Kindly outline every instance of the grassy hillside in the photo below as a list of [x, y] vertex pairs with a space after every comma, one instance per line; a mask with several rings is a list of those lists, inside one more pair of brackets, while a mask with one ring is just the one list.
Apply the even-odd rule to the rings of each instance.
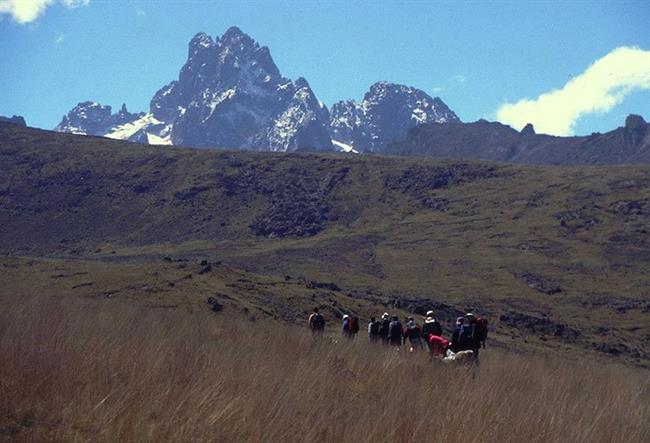
[[650, 435], [649, 381], [647, 371], [612, 365], [597, 366], [575, 358], [560, 361], [531, 356], [524, 357], [491, 350], [478, 368], [451, 367], [429, 361], [425, 355], [400, 352], [359, 339], [352, 342], [333, 341], [327, 336], [317, 342], [293, 327], [280, 327], [278, 323], [238, 322], [223, 314], [137, 307], [97, 298], [23, 297], [0, 310], [0, 441], [11, 441], [485, 441], [512, 442], [531, 441], [647, 442]]
[[[650, 167], [526, 167], [484, 162], [442, 161], [407, 158], [207, 151], [144, 146], [0, 125], [0, 252], [7, 258], [1, 271], [20, 291], [47, 292], [51, 288], [98, 298], [120, 286], [119, 276], [131, 275], [132, 297], [147, 298], [147, 287], [166, 288], [155, 296], [164, 301], [168, 290], [188, 298], [178, 280], [190, 273], [201, 302], [212, 293], [234, 298], [237, 312], [252, 308], [289, 321], [301, 321], [314, 303], [323, 306], [332, 320], [346, 310], [366, 315], [390, 309], [421, 313], [434, 306], [445, 321], [468, 308], [488, 315], [496, 342], [516, 349], [588, 352], [592, 356], [613, 357], [646, 366], [650, 363], [650, 239]], [[33, 266], [65, 267], [69, 273], [89, 272], [71, 284], [44, 271], [29, 273], [29, 260], [14, 260], [9, 257], [36, 257]], [[244, 282], [211, 272], [199, 273], [209, 263], [218, 262]], [[177, 268], [183, 264], [194, 266], [190, 272]]]

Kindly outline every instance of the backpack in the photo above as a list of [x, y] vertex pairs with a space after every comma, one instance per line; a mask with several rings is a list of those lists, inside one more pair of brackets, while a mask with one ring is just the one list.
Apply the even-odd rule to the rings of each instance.
[[325, 325], [325, 320], [323, 316], [319, 313], [318, 313], [316, 314], [315, 314], [312, 320], [312, 328], [315, 330], [320, 330], [324, 329]]
[[349, 327], [350, 331], [350, 333], [354, 334], [358, 333], [359, 329], [359, 321], [358, 317], [355, 316], [350, 319]]
[[476, 330], [477, 338], [482, 344], [485, 348], [485, 342], [487, 338], [488, 334], [488, 323], [487, 319], [483, 317], [479, 317], [476, 321]]
[[467, 325], [462, 325], [458, 336], [458, 343], [457, 348], [460, 350], [470, 350], [473, 346], [473, 324]]
[[439, 322], [437, 321], [433, 321], [435, 322], [431, 322], [427, 323], [425, 322], [422, 328], [422, 334], [427, 340], [429, 336], [430, 335], [442, 336], [442, 328]]
[[379, 322], [375, 321], [376, 322], [371, 322], [369, 326], [369, 334], [372, 336], [378, 336], [380, 333], [380, 328], [381, 324]]
[[400, 339], [401, 341], [403, 330], [401, 324], [399, 321], [392, 321], [389, 326], [389, 329], [388, 334], [389, 338], [395, 340]]

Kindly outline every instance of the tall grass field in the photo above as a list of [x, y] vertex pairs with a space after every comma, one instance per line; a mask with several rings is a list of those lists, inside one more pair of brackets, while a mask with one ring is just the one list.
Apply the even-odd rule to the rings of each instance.
[[508, 353], [487, 346], [478, 367], [457, 367], [430, 362], [424, 353], [409, 353], [366, 342], [362, 333], [355, 341], [342, 340], [333, 332], [315, 341], [306, 329], [274, 323], [229, 318], [226, 312], [218, 314], [137, 307], [79, 299], [25, 298], [0, 311], [0, 441], [322, 441], [442, 441], [475, 442], [491, 441], [650, 442], [650, 374], [645, 370], [613, 365], [598, 365], [576, 359]]

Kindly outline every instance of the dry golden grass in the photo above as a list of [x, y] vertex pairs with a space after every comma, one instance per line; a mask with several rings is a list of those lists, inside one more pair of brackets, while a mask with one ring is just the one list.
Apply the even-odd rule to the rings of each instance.
[[295, 327], [230, 319], [225, 316], [137, 307], [79, 299], [23, 298], [0, 313], [0, 440], [55, 441], [383, 441], [590, 441], [650, 441], [650, 381], [647, 371], [615, 366], [597, 366], [584, 362], [506, 354], [491, 348], [484, 353], [480, 367], [473, 370], [430, 364], [424, 354], [410, 355], [370, 344], [360, 338], [355, 342], [313, 341], [306, 332]]

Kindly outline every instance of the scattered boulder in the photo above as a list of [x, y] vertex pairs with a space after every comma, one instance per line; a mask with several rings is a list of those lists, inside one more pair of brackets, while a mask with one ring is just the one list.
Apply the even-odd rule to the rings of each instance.
[[340, 287], [334, 283], [330, 283], [311, 281], [307, 281], [306, 280], [305, 285], [308, 289], [325, 289], [337, 292], [341, 291]]
[[219, 302], [216, 298], [211, 296], [206, 299], [207, 303], [210, 308], [213, 312], [219, 312], [223, 311], [224, 307], [224, 305]]
[[563, 211], [555, 214], [556, 219], [560, 222], [560, 226], [572, 232], [575, 232], [581, 230], [588, 230], [592, 227], [600, 223], [600, 220], [591, 214], [586, 207], [580, 208], [582, 209]]
[[535, 290], [544, 294], [549, 295], [557, 294], [562, 292], [562, 288], [555, 283], [538, 274], [528, 272], [516, 273], [516, 272], [512, 274], [518, 278], [522, 280], [526, 285]]
[[555, 322], [547, 317], [539, 317], [515, 311], [500, 315], [500, 321], [508, 326], [520, 329], [525, 329], [535, 334], [542, 335], [549, 335], [568, 340], [575, 340], [580, 334], [580, 332], [571, 328], [565, 324]]
[[644, 199], [640, 200], [623, 200], [617, 201], [611, 204], [610, 207], [611, 212], [615, 213], [615, 214], [627, 216], [649, 214], [650, 216], [650, 199]]

